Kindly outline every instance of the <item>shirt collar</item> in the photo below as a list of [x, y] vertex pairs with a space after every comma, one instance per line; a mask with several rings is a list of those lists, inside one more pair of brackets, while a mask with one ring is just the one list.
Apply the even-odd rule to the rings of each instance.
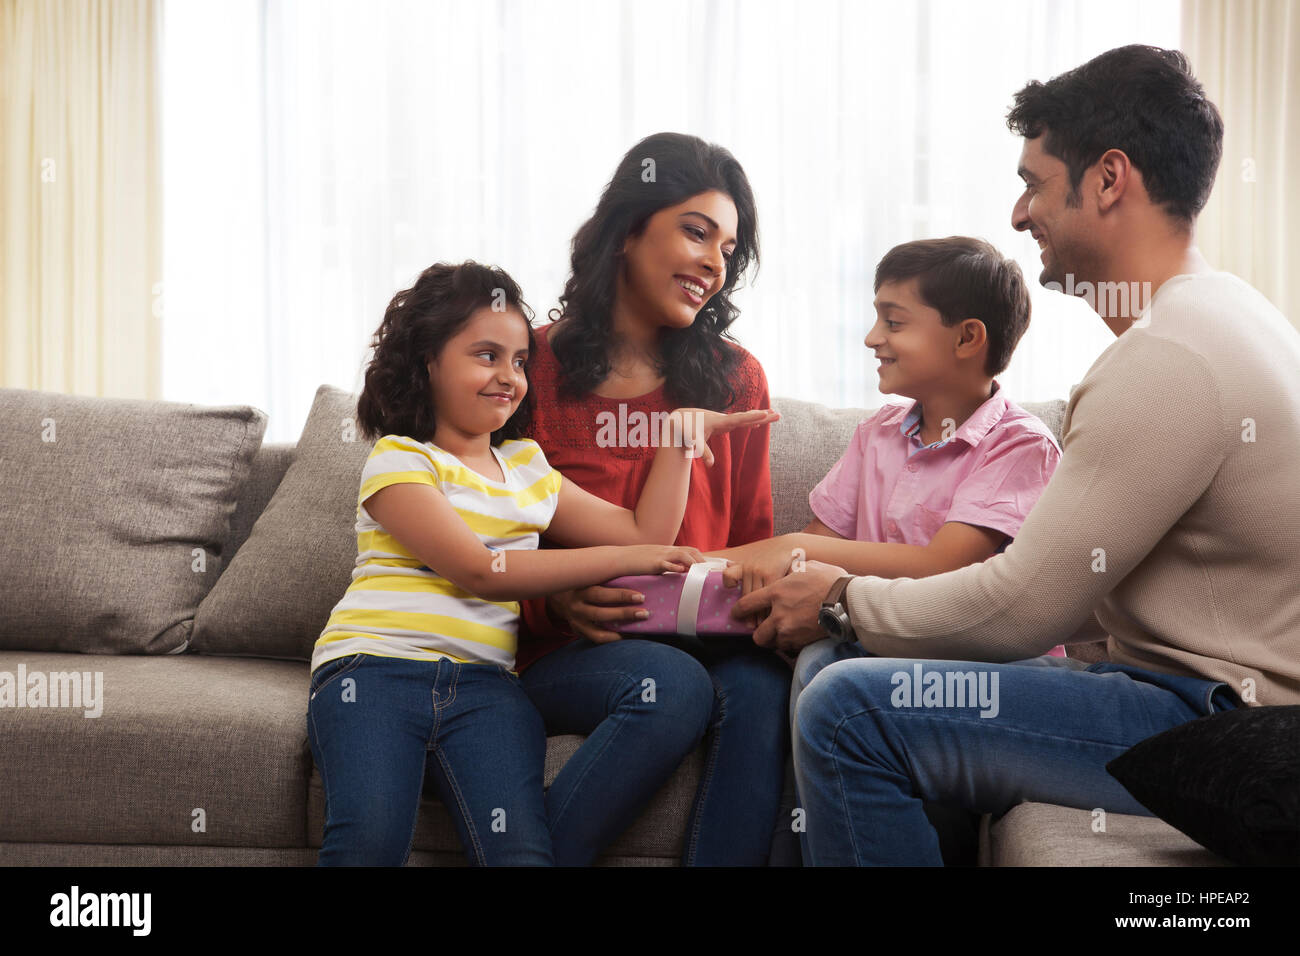
[[[1008, 401], [1003, 394], [1000, 384], [994, 379], [992, 393], [957, 430], [951, 437], [926, 447], [939, 447], [951, 440], [958, 439], [975, 448], [1006, 412]], [[912, 438], [916, 444], [921, 445], [918, 435], [921, 412], [920, 402], [914, 402], [900, 425], [900, 432], [906, 437]]]

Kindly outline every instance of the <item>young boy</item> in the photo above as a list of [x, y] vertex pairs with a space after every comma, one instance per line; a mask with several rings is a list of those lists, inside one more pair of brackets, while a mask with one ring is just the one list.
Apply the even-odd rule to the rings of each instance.
[[[1007, 399], [994, 377], [1004, 371], [1030, 320], [1030, 302], [1020, 268], [986, 242], [964, 236], [910, 242], [892, 248], [877, 265], [875, 280], [877, 321], [864, 340], [879, 361], [880, 390], [913, 399], [911, 405], [887, 404], [858, 426], [847, 451], [808, 497], [814, 519], [803, 531], [721, 552], [736, 564], [726, 570], [728, 583], [740, 582], [745, 595], [787, 574], [795, 560], [817, 560], [841, 566], [854, 575], [921, 578], [980, 562], [1006, 548], [1048, 483], [1062, 452], [1045, 424]], [[794, 695], [815, 673], [797, 675]], [[1065, 656], [1059, 646], [1050, 653]]]

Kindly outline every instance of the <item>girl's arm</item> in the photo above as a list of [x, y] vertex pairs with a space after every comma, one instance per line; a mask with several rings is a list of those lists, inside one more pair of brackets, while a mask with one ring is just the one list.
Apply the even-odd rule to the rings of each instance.
[[546, 533], [548, 540], [568, 547], [592, 545], [671, 544], [677, 537], [684, 515], [693, 457], [702, 457], [707, 465], [712, 466], [713, 457], [707, 443], [711, 435], [773, 422], [780, 416], [767, 408], [727, 414], [700, 409], [679, 409], [666, 416], [662, 424], [658, 450], [635, 510], [620, 507], [593, 495], [566, 479], [562, 483], [558, 506]]
[[465, 523], [439, 488], [427, 484], [402, 483], [381, 488], [362, 503], [372, 518], [427, 567], [464, 590], [490, 601], [511, 601], [537, 597], [559, 590], [583, 587], [624, 575], [683, 571], [703, 557], [693, 548], [646, 545], [638, 547], [595, 547], [576, 550], [489, 550]]

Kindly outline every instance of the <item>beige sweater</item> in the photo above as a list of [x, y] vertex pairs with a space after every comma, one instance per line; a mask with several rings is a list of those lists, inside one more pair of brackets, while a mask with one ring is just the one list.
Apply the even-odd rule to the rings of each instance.
[[1001, 662], [1041, 655], [1058, 643], [1100, 639], [1108, 633], [1111, 661], [1145, 669], [1225, 681], [1250, 704], [1300, 704], [1300, 333], [1257, 291], [1230, 273], [1176, 276], [1160, 286], [1147, 313], [1102, 353], [1070, 397], [1063, 425], [1063, 456], [1053, 477], [1008, 551], [979, 564], [925, 579], [858, 577], [847, 588], [848, 611], [863, 647], [880, 656]]

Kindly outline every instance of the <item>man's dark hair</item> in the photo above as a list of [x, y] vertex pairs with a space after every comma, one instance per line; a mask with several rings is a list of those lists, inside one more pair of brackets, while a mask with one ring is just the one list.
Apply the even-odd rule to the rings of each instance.
[[1076, 206], [1080, 200], [1078, 189], [1085, 171], [1109, 149], [1121, 149], [1140, 172], [1151, 200], [1184, 225], [1189, 227], [1208, 199], [1222, 154], [1223, 122], [1215, 105], [1207, 98], [1182, 52], [1143, 45], [1129, 45], [1109, 51], [1044, 83], [1032, 81], [1017, 92], [1006, 122], [1010, 130], [1032, 140], [1044, 134], [1043, 150], [1066, 163], [1072, 188], [1067, 201]]
[[878, 292], [882, 284], [917, 279], [917, 290], [922, 301], [939, 312], [944, 326], [952, 326], [965, 319], [976, 318], [985, 325], [988, 342], [985, 370], [990, 377], [1005, 371], [1018, 342], [1029, 326], [1031, 309], [1029, 294], [1020, 269], [1014, 260], [1004, 257], [988, 242], [974, 238], [954, 236], [941, 239], [918, 240], [895, 246], [880, 261], [876, 269], [874, 289]]

